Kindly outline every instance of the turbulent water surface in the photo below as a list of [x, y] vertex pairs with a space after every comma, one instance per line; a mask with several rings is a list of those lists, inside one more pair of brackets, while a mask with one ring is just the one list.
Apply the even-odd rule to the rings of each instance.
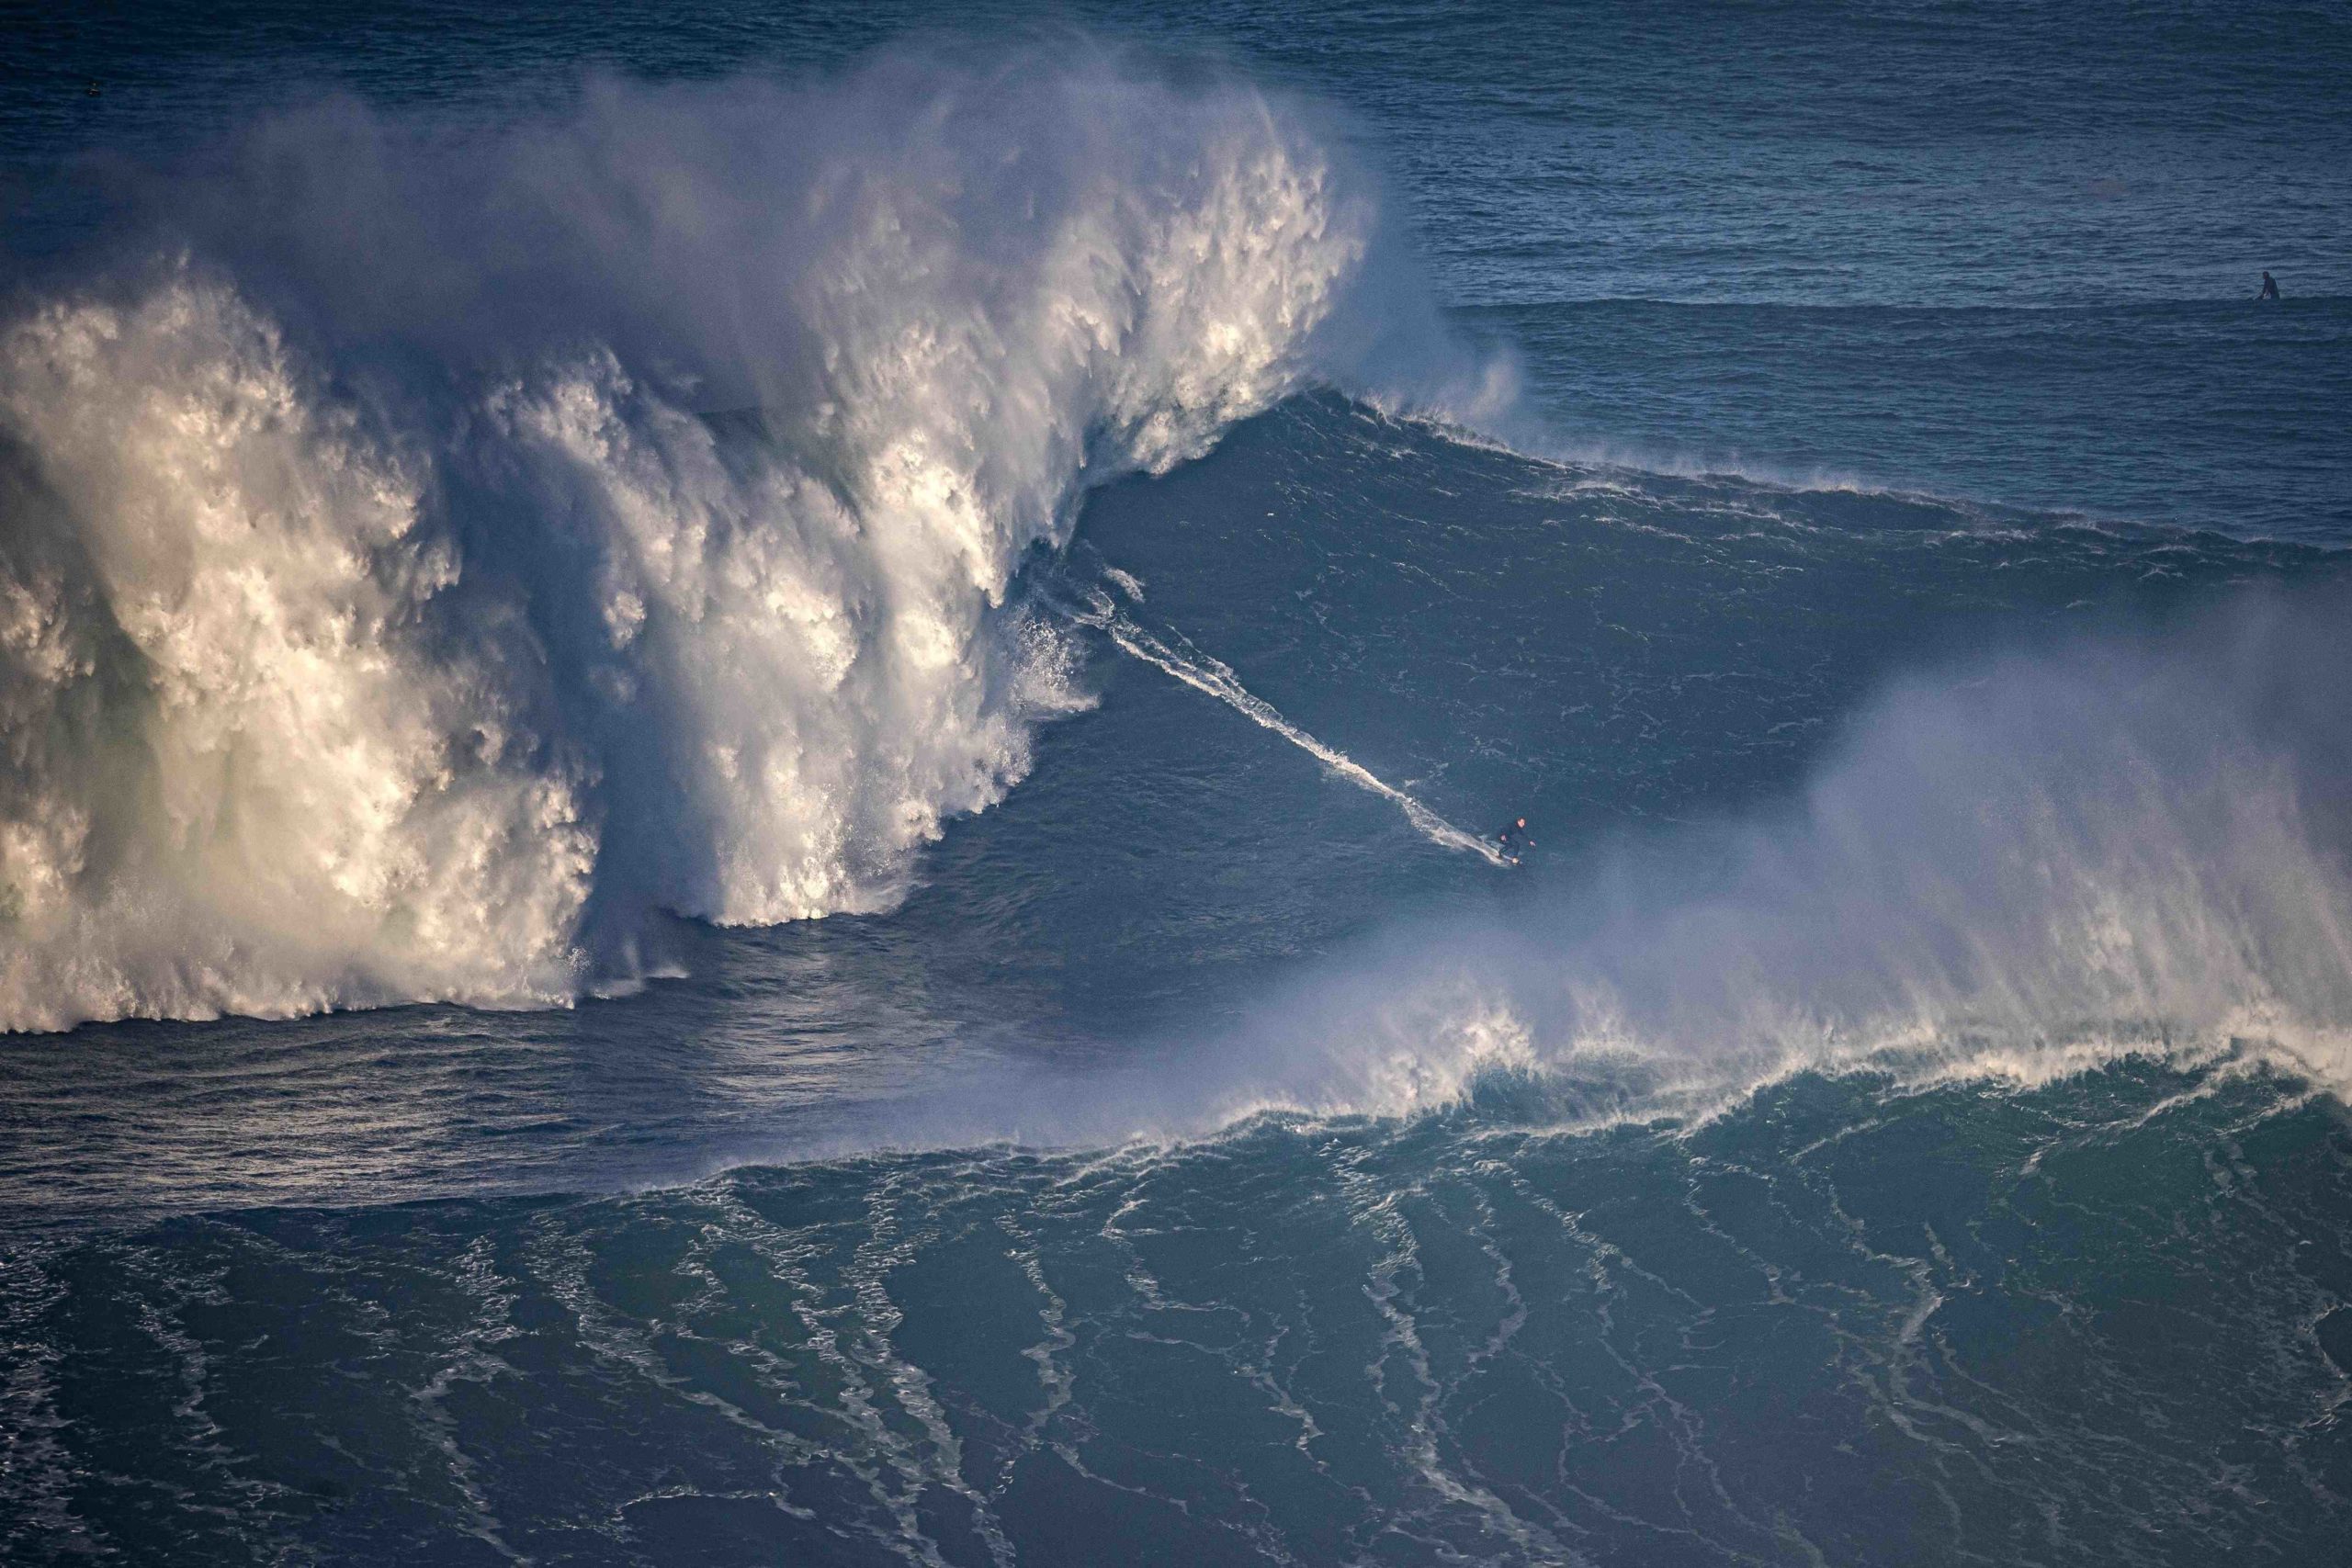
[[[200, 26], [166, 8], [32, 22], [0, 106], [0, 1555], [20, 1562], [2309, 1562], [2352, 1540], [2352, 651], [2351, 24], [2334, 7], [1278, 7], [865, 12], [236, 8]], [[1490, 835], [1524, 815], [1536, 843], [1515, 865]]]

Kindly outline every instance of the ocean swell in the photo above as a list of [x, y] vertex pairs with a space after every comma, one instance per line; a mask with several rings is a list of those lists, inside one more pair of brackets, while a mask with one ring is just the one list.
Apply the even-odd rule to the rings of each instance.
[[1025, 550], [1063, 543], [1086, 485], [1198, 455], [1233, 421], [1436, 333], [1379, 237], [1375, 195], [1301, 113], [1237, 85], [1174, 85], [1082, 54], [971, 67], [900, 59], [822, 85], [590, 85], [570, 115], [488, 133], [327, 105], [254, 130], [210, 175], [179, 183], [147, 262], [27, 305], [0, 333], [0, 1028], [54, 1029], [104, 1017], [277, 1014], [428, 998], [528, 1006], [629, 978], [649, 909], [752, 924], [890, 907], [944, 817], [987, 807], [1026, 772], [1034, 724], [1083, 705], [1067, 633], [1007, 599]]

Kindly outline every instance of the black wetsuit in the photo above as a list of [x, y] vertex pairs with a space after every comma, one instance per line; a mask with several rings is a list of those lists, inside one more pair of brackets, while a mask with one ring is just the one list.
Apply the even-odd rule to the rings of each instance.
[[1532, 847], [1532, 841], [1523, 827], [1514, 825], [1502, 829], [1494, 836], [1501, 853], [1508, 859], [1517, 860], [1526, 849]]
[[2266, 300], [2277, 300], [2281, 299], [2275, 279], [2266, 272], [2258, 299]]

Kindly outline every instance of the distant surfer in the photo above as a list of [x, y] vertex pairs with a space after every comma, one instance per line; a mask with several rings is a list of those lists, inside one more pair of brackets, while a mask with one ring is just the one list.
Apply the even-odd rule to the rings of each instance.
[[1533, 847], [1533, 841], [1528, 833], [1526, 818], [1521, 817], [1494, 835], [1501, 857], [1513, 865], [1519, 864], [1525, 851]]
[[2281, 299], [2275, 278], [2267, 270], [2262, 273], [2262, 285], [2256, 299], [2276, 301]]

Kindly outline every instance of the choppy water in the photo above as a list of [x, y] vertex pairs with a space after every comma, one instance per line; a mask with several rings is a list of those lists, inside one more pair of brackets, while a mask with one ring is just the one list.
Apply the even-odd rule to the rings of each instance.
[[[1130, 15], [246, 11], [36, 21], [0, 109], [12, 294], [0, 336], [0, 1541], [9, 1561], [2120, 1562], [2313, 1562], [2352, 1532], [2352, 742], [2342, 547], [2352, 521], [2352, 25], [2335, 9], [1592, 7], [1571, 12], [1294, 6]], [[1538, 847], [1514, 870], [1463, 841], [1524, 813]]]
[[1272, 1122], [1179, 1147], [1070, 1156], [956, 1153], [750, 1170], [639, 1197], [240, 1213], [181, 1221], [17, 1263], [9, 1281], [14, 1332], [40, 1325], [51, 1359], [19, 1369], [47, 1393], [12, 1472], [25, 1523], [62, 1545], [77, 1515], [135, 1556], [634, 1561], [2180, 1561], [2298, 1555], [2328, 1539], [2352, 1458], [2335, 1435], [2345, 1388], [2311, 1340], [2343, 1341], [2348, 1146], [2337, 1116], [2257, 1082], [2225, 1087], [2191, 1114], [2145, 1114], [2194, 1081], [2134, 1068], [2061, 1091], [1888, 1098], [1860, 1080], [1792, 1083], [1696, 1135], [1526, 1132], [1542, 1093], [1506, 1084], [1466, 1111], [1410, 1124]]

